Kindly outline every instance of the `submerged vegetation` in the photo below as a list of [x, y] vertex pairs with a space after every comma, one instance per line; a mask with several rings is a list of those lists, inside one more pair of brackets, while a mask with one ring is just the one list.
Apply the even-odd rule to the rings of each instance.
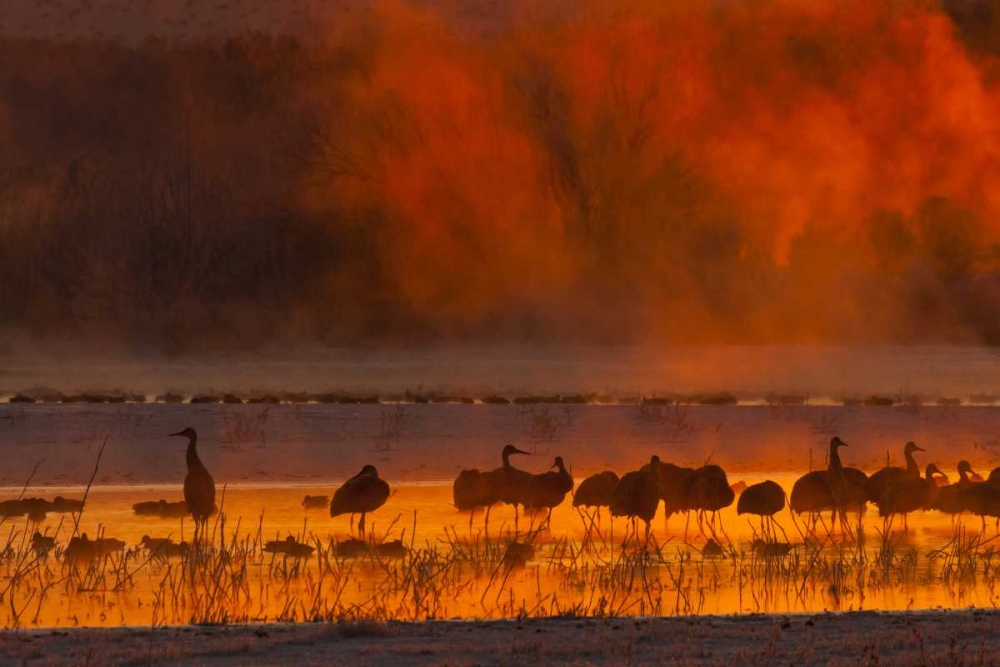
[[873, 609], [894, 593], [901, 596], [891, 608], [911, 608], [921, 591], [932, 591], [931, 599], [948, 607], [993, 606], [1000, 602], [1000, 554], [996, 539], [957, 524], [948, 543], [926, 550], [859, 522], [847, 533], [828, 532], [821, 526], [813, 533], [798, 525], [792, 545], [763, 538], [752, 530], [734, 539], [682, 541], [679, 534], [662, 542], [654, 535], [644, 539], [629, 521], [598, 525], [590, 515], [580, 514], [589, 528], [582, 539], [562, 537], [535, 526], [517, 534], [506, 525], [495, 528], [495, 536], [482, 529], [447, 527], [436, 540], [417, 543], [417, 516], [408, 527], [396, 521], [367, 541], [333, 539], [312, 532], [266, 542], [260, 526], [231, 525], [224, 512], [217, 517], [206, 540], [168, 554], [146, 537], [141, 545], [96, 551], [85, 558], [71, 559], [61, 538], [50, 552], [34, 549], [30, 524], [7, 524], [0, 564], [0, 618], [5, 627], [65, 625], [148, 625], [331, 621], [343, 624], [400, 620], [696, 615], [723, 611], [766, 612]]

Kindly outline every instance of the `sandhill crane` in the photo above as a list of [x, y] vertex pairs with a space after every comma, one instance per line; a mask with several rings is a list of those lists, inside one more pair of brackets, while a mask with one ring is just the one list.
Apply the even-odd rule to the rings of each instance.
[[765, 527], [777, 524], [773, 516], [785, 508], [786, 502], [786, 493], [775, 481], [768, 480], [763, 482], [749, 486], [742, 492], [738, 499], [737, 510], [737, 515], [750, 514], [760, 517], [761, 533], [768, 538], [772, 532]]
[[303, 508], [310, 509], [326, 508], [329, 505], [330, 499], [327, 495], [306, 495], [301, 504]]
[[293, 558], [308, 558], [315, 551], [315, 547], [307, 544], [298, 542], [294, 536], [290, 535], [284, 540], [280, 540], [268, 541], [263, 548], [263, 551], [267, 553], [280, 554]]
[[108, 538], [100, 537], [94, 540], [89, 539], [87, 533], [83, 533], [78, 537], [72, 537], [64, 552], [64, 558], [68, 564], [76, 564], [103, 557], [122, 550], [126, 546], [124, 542], [115, 538]]
[[359, 532], [363, 537], [365, 530], [365, 517], [367, 513], [372, 512], [383, 506], [390, 494], [389, 486], [384, 480], [380, 479], [376, 468], [371, 465], [365, 465], [359, 473], [345, 482], [335, 493], [330, 504], [330, 516], [334, 517], [344, 514], [350, 514], [352, 533], [355, 513], [360, 513], [361, 517], [358, 524]]
[[564, 462], [561, 456], [556, 456], [552, 466], [555, 470], [531, 476], [526, 489], [526, 506], [530, 509], [548, 509], [551, 516], [551, 510], [563, 502], [567, 493], [572, 491], [574, 483], [573, 478], [565, 468]]
[[153, 516], [161, 518], [178, 518], [187, 515], [189, 511], [187, 503], [183, 501], [169, 502], [163, 499], [156, 501], [145, 501], [133, 504], [133, 509], [134, 513], [139, 516]]
[[35, 553], [41, 556], [47, 554], [55, 545], [55, 540], [54, 536], [45, 536], [36, 530], [31, 541], [31, 546]]
[[516, 476], [515, 469], [510, 462], [510, 455], [527, 453], [509, 444], [502, 449], [502, 467], [489, 471], [481, 471], [477, 469], [462, 470], [453, 484], [453, 502], [458, 511], [470, 511], [470, 531], [475, 510], [481, 508], [485, 508], [487, 529], [490, 508], [495, 504], [504, 500], [510, 477]]
[[955, 483], [939, 488], [935, 499], [932, 504], [931, 508], [954, 516], [963, 513], [967, 508], [967, 492], [970, 487], [981, 482], [975, 482], [969, 475], [975, 475], [970, 463], [966, 459], [958, 462], [957, 469], [960, 479]]
[[849, 510], [856, 510], [863, 514], [866, 494], [864, 473], [852, 468], [845, 469], [838, 453], [839, 448], [848, 445], [836, 436], [830, 440], [828, 470], [812, 471], [802, 476], [794, 483], [789, 500], [790, 509], [797, 514], [807, 513], [815, 516], [826, 510], [832, 510], [834, 522], [838, 516], [844, 526], [844, 514]]
[[596, 525], [600, 525], [600, 508], [609, 506], [613, 491], [620, 479], [618, 475], [611, 471], [604, 471], [592, 475], [584, 479], [577, 488], [573, 496], [573, 505], [580, 515], [586, 529], [583, 543], [587, 544]]
[[515, 532], [518, 532], [519, 512], [519, 506], [528, 506], [528, 490], [531, 483], [532, 474], [514, 467], [509, 463], [509, 456], [516, 453], [523, 454], [528, 453], [517, 449], [511, 445], [506, 445], [503, 451], [503, 466], [490, 472], [490, 478], [498, 491], [501, 502], [514, 506], [515, 514]]
[[143, 535], [139, 544], [149, 552], [151, 557], [164, 561], [173, 557], [185, 557], [189, 551], [189, 544], [186, 542], [174, 543], [171, 538], [152, 538], [148, 535]]
[[905, 444], [904, 448], [905, 468], [894, 466], [887, 466], [877, 471], [870, 476], [866, 485], [867, 500], [874, 503], [878, 503], [886, 489], [890, 486], [906, 479], [920, 479], [920, 469], [912, 454], [917, 451], [926, 451], [911, 441]]
[[900, 481], [886, 489], [879, 501], [879, 515], [887, 519], [887, 526], [891, 524], [892, 517], [899, 514], [903, 514], [904, 530], [908, 530], [907, 519], [908, 513], [930, 508], [938, 493], [938, 485], [933, 475], [944, 475], [933, 463], [926, 466], [924, 478], [908, 478]]
[[650, 470], [655, 466], [657, 472], [660, 499], [663, 501], [665, 514], [665, 523], [669, 520], [670, 516], [676, 513], [689, 513], [693, 508], [690, 504], [690, 489], [696, 470], [692, 468], [678, 466], [674, 464], [662, 462], [658, 456], [652, 455], [648, 465], [643, 466], [642, 470]]
[[193, 428], [188, 427], [179, 432], [171, 434], [171, 437], [187, 437], [189, 441], [186, 454], [187, 473], [184, 482], [184, 499], [196, 525], [196, 541], [199, 529], [203, 531], [207, 524], [207, 520], [215, 510], [215, 497], [216, 493], [214, 481], [211, 475], [200, 459], [196, 449], [198, 434]]
[[[659, 460], [653, 462], [651, 467], [644, 467], [638, 471], [629, 472], [623, 475], [613, 490], [609, 507], [612, 517], [623, 516], [631, 518], [635, 526], [635, 519], [642, 519], [646, 525], [645, 535], [648, 541], [650, 530], [650, 523], [654, 517], [660, 501], [659, 478], [658, 474]], [[639, 532], [635, 531], [637, 541]]]
[[726, 473], [719, 465], [709, 464], [696, 469], [689, 482], [687, 505], [698, 512], [698, 522], [700, 530], [704, 531], [704, 519], [706, 513], [710, 514], [709, 529], [714, 532], [717, 512], [731, 505], [735, 499], [735, 495], [728, 481]]
[[1000, 468], [993, 470], [986, 482], [970, 484], [963, 495], [966, 507], [969, 511], [982, 519], [982, 530], [985, 534], [986, 526], [986, 517], [995, 518], [1000, 526], [1000, 472]]
[[599, 508], [608, 506], [615, 486], [620, 479], [618, 475], [612, 471], [605, 471], [591, 475], [584, 479], [577, 488], [573, 497], [573, 507], [590, 507]]

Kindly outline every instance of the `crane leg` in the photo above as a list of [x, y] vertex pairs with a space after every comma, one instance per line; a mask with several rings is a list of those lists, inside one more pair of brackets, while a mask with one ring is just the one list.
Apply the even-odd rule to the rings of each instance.
[[362, 512], [358, 525], [360, 534], [363, 539], [365, 532], [365, 514], [366, 513]]

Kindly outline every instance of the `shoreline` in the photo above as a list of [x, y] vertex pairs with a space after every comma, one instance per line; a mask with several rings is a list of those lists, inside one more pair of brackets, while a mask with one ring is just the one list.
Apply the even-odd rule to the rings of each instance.
[[817, 665], [894, 664], [990, 664], [1000, 647], [1000, 611], [982, 609], [954, 611], [881, 612], [877, 611], [651, 618], [556, 619], [494, 621], [360, 622], [210, 626], [172, 626], [160, 628], [68, 629], [30, 629], [0, 632], [0, 663], [38, 665], [77, 660], [90, 665], [127, 664], [277, 665], [293, 661], [301, 665], [342, 663], [410, 665], [592, 664], [596, 665], [666, 663], [684, 665], [777, 664]]

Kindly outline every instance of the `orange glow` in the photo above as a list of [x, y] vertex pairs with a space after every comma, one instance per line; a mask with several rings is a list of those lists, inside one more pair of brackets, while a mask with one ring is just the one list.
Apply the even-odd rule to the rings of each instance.
[[[650, 563], [646, 574], [654, 583], [653, 603], [658, 614], [819, 611], [857, 609], [961, 608], [989, 604], [990, 588], [940, 580], [937, 560], [918, 558], [917, 577], [907, 584], [859, 589], [849, 585], [838, 600], [824, 585], [808, 584], [803, 597], [795, 592], [802, 581], [776, 575], [749, 575], [747, 570], [764, 566], [752, 557], [757, 518], [737, 517], [734, 506], [722, 511], [722, 527], [737, 552], [744, 582], [730, 558], [704, 559], [705, 540], [691, 519], [686, 542], [684, 516], [675, 516], [664, 526], [662, 511], [653, 521], [653, 533], [667, 560]], [[382, 612], [401, 620], [427, 618], [508, 618], [527, 610], [530, 615], [553, 615], [575, 607], [597, 613], [601, 596], [625, 614], [649, 613], [650, 597], [637, 581], [635, 589], [578, 587], [579, 582], [620, 554], [630, 526], [621, 519], [609, 524], [606, 512], [600, 524], [604, 537], [577, 557], [566, 546], [567, 537], [578, 550], [587, 526], [568, 501], [554, 510], [550, 530], [539, 536], [534, 555], [501, 580], [467, 562], [457, 583], [435, 579], [420, 593], [434, 599], [433, 606], [418, 608], [403, 588], [380, 602], [388, 604]], [[127, 510], [131, 503], [168, 496], [172, 490], [134, 487], [94, 488], [79, 530], [124, 540], [132, 553], [126, 561], [119, 555], [101, 566], [109, 583], [122, 562], [131, 573], [130, 584], [118, 590], [67, 590], [58, 585], [46, 594], [30, 626], [109, 626], [188, 622], [205, 595], [201, 586], [181, 585], [177, 599], [169, 595], [171, 566], [177, 578], [182, 568], [176, 558], [168, 563], [151, 562], [138, 544], [142, 535], [190, 539], [178, 521], [135, 517]], [[308, 606], [315, 597], [373, 616], [372, 596], [385, 587], [385, 566], [368, 560], [337, 560], [348, 585], [341, 590], [336, 576], [317, 577], [321, 568], [314, 554], [289, 576], [282, 573], [293, 564], [257, 551], [247, 561], [247, 586], [239, 598], [221, 605], [231, 620], [274, 621], [291, 610], [299, 620], [308, 620], [294, 601]], [[256, 544], [294, 534], [310, 544], [349, 539], [348, 517], [328, 518], [325, 509], [304, 510], [298, 505], [304, 494], [329, 493], [329, 487], [231, 487], [226, 493], [227, 531], [239, 528], [239, 541]], [[482, 540], [482, 514], [469, 533], [468, 516], [450, 508], [450, 485], [401, 485], [386, 506], [369, 516], [371, 532], [380, 539], [400, 539], [416, 548], [450, 553], [449, 541]], [[896, 523], [893, 544], [900, 555], [913, 548], [920, 554], [946, 546], [956, 532], [948, 517], [933, 512], [911, 516], [909, 532], [903, 534]], [[512, 528], [513, 512], [498, 506], [491, 512], [490, 527], [493, 539]], [[802, 559], [806, 557], [806, 545], [786, 510], [776, 516]], [[874, 530], [883, 526], [875, 511], [864, 520], [872, 549], [878, 546]], [[27, 578], [13, 590], [14, 600], [29, 596], [33, 578]], [[17, 546], [25, 524], [7, 521], [7, 530]], [[0, 626], [9, 627], [17, 624], [8, 604], [0, 612]], [[788, 489], [795, 476], [769, 475]], [[978, 531], [979, 518], [964, 517], [971, 532]], [[69, 526], [61, 526], [58, 542], [64, 544]], [[689, 554], [692, 559], [682, 566], [678, 554]], [[48, 564], [58, 570], [63, 567], [49, 557]], [[835, 534], [827, 547], [844, 539]], [[832, 547], [822, 557], [836, 558]], [[83, 490], [60, 489], [72, 495]], [[82, 569], [86, 581], [96, 580]], [[524, 531], [530, 519], [522, 517]]]

